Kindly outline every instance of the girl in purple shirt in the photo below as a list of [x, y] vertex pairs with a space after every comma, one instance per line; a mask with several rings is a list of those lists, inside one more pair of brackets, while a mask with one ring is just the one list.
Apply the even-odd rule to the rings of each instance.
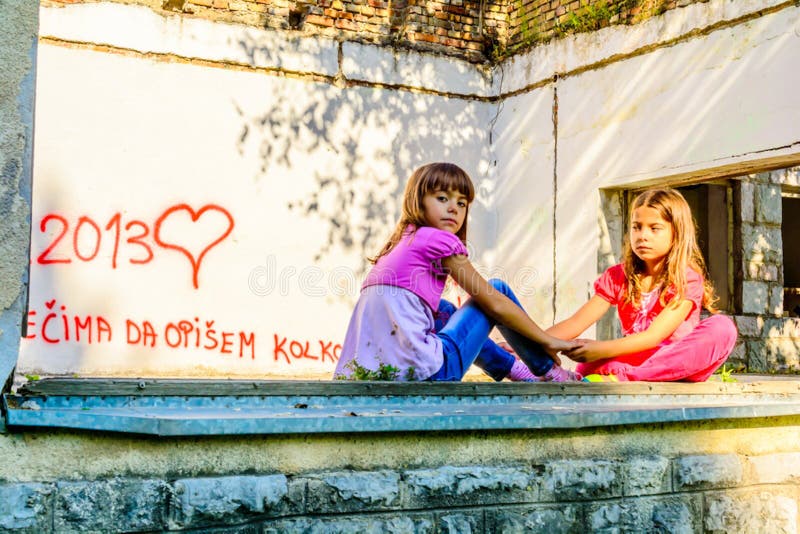
[[[458, 381], [474, 363], [497, 381], [507, 378], [518, 381], [580, 381], [579, 376], [561, 367], [558, 352], [573, 349], [580, 343], [562, 340], [547, 334], [530, 319], [507, 284], [499, 280], [485, 280], [467, 259], [466, 241], [468, 208], [475, 195], [473, 185], [467, 173], [453, 163], [433, 163], [417, 168], [406, 185], [400, 221], [383, 249], [371, 260], [374, 265], [366, 279], [351, 319], [334, 376], [338, 378], [350, 378], [357, 367], [377, 372], [382, 365], [396, 368], [396, 380], [429, 380]], [[441, 298], [448, 275], [472, 297], [460, 310]], [[489, 333], [496, 325], [521, 360], [489, 339]]]

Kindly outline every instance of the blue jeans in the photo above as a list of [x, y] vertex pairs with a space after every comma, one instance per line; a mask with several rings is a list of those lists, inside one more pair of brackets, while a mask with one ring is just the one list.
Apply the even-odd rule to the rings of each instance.
[[[434, 381], [460, 381], [473, 363], [498, 382], [507, 376], [515, 360], [514, 356], [501, 348], [487, 336], [496, 325], [503, 336], [534, 374], [541, 376], [551, 369], [554, 364], [553, 360], [539, 344], [512, 330], [497, 324], [495, 320], [486, 315], [471, 298], [462, 308], [458, 309], [450, 302], [441, 299], [435, 325], [437, 334], [442, 341], [444, 362], [441, 368], [427, 380]], [[488, 281], [492, 287], [509, 298], [521, 308], [519, 301], [506, 283], [496, 278]]]

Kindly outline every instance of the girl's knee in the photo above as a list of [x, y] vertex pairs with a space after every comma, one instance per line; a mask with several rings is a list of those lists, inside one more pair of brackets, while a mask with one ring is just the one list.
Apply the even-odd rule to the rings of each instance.
[[457, 309], [455, 305], [449, 301], [441, 298], [438, 308], [438, 312], [441, 314], [446, 314], [449, 318]]
[[734, 343], [738, 337], [738, 331], [733, 320], [728, 316], [721, 314], [717, 314], [700, 321], [704, 326], [713, 330], [713, 333], [721, 338]]

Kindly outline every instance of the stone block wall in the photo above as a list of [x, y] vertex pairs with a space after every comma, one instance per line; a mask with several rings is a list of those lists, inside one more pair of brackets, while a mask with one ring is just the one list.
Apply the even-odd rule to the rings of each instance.
[[0, 483], [0, 529], [6, 532], [26, 532], [195, 530], [207, 532], [445, 532], [452, 533], [579, 532], [615, 530], [643, 532], [797, 532], [800, 491], [800, 452], [750, 456], [735, 454], [710, 454], [669, 457], [653, 455], [613, 459], [554, 460], [540, 465], [468, 466], [447, 465], [429, 469], [319, 472], [295, 475], [267, 474], [170, 479], [141, 479], [120, 477], [102, 480]]
[[782, 218], [781, 197], [782, 187], [798, 187], [798, 170], [794, 168], [746, 176], [734, 182], [734, 251], [735, 273], [734, 296], [737, 310], [740, 314], [735, 317], [739, 332], [739, 341], [730, 360], [734, 365], [745, 366], [752, 372], [800, 372], [800, 319], [783, 313], [783, 262], [799, 260], [795, 258], [784, 258], [781, 227]]
[[[533, 45], [570, 33], [591, 31], [614, 24], [634, 24], [672, 9], [708, 0], [493, 0], [486, 2], [475, 0], [438, 0], [421, 2], [416, 0], [264, 0], [110, 0], [117, 2], [142, 4], [164, 13], [176, 13], [217, 21], [234, 22], [280, 30], [299, 31], [309, 35], [325, 35], [344, 41], [365, 42], [425, 50], [479, 62], [494, 61]], [[43, 5], [86, 3], [94, 0], [44, 0]]]

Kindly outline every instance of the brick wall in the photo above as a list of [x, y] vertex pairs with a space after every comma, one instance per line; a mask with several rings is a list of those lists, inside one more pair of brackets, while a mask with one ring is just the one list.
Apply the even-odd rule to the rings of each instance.
[[593, 31], [608, 26], [618, 24], [635, 24], [673, 9], [708, 0], [513, 0], [509, 11], [507, 49], [509, 54], [533, 44], [570, 33]]
[[[318, 0], [314, 2], [290, 0], [127, 0], [123, 2], [146, 5], [158, 11], [183, 13], [189, 16], [277, 29], [337, 37], [342, 40], [367, 42], [418, 49], [460, 57], [477, 62], [496, 60], [536, 44], [568, 33], [590, 31], [613, 24], [633, 24], [675, 8], [707, 0], [522, 0], [398, 0]], [[44, 0], [48, 5], [83, 3], [91, 0]]]

